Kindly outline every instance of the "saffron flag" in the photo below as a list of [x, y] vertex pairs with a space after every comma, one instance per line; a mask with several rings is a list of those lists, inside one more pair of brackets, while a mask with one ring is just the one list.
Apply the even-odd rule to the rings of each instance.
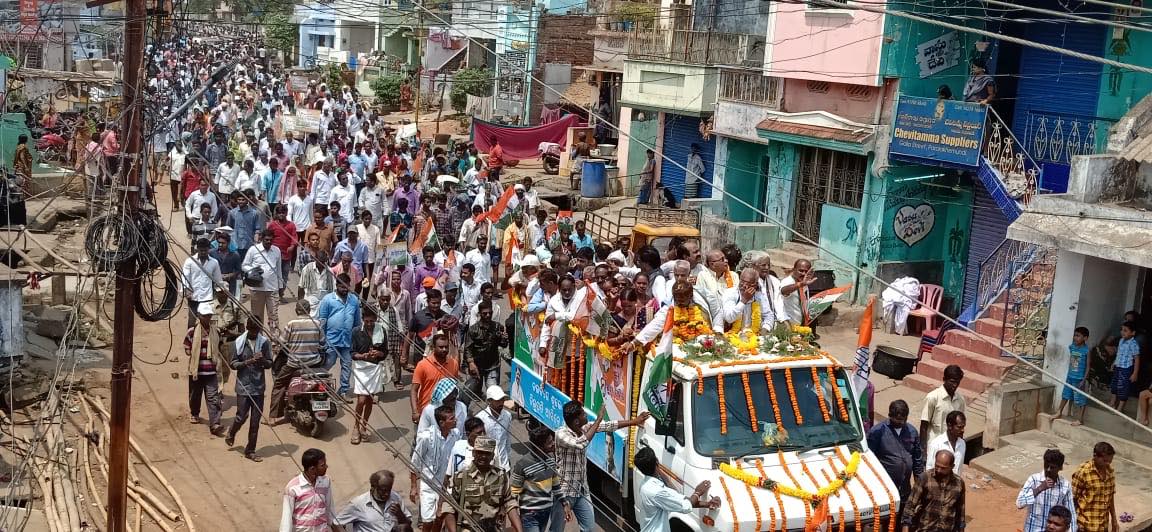
[[873, 389], [870, 380], [870, 345], [872, 341], [872, 331], [874, 316], [875, 296], [870, 296], [868, 303], [860, 321], [858, 336], [858, 348], [855, 355], [854, 368], [851, 378], [853, 388], [857, 394], [857, 403], [859, 407], [861, 417], [866, 427], [870, 427], [873, 419], [873, 407], [872, 403]]
[[382, 243], [384, 246], [388, 246], [396, 242], [398, 238], [400, 231], [404, 228], [404, 224], [398, 224], [394, 229], [388, 236], [383, 239]]
[[508, 187], [488, 212], [487, 217], [490, 222], [495, 223], [502, 219], [503, 217], [518, 206], [520, 200], [515, 196], [515, 187]]
[[807, 312], [810, 323], [816, 319], [822, 313], [832, 306], [832, 304], [851, 289], [853, 285], [849, 284], [842, 286], [836, 287], [822, 291], [810, 297], [808, 300]]

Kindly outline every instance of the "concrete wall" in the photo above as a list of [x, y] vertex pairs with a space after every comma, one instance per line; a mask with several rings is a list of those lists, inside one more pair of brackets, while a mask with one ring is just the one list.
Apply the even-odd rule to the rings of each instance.
[[1058, 393], [1059, 388], [1051, 385], [1042, 385], [1026, 382], [1025, 383], [995, 384], [990, 387], [987, 392], [986, 422], [982, 442], [983, 447], [993, 449], [998, 448], [1000, 437], [1038, 428], [1040, 414], [1049, 410], [1048, 398], [1054, 392]]
[[786, 79], [784, 86], [783, 111], [790, 112], [823, 111], [860, 123], [870, 124], [874, 121], [880, 101], [881, 90], [879, 88], [848, 85], [843, 83], [831, 83], [827, 86], [819, 85], [810, 86], [809, 80]]
[[25, 352], [25, 333], [23, 325], [23, 299], [21, 289], [22, 283], [7, 281], [2, 281], [0, 285], [0, 314], [7, 318], [0, 321], [0, 355], [7, 356], [23, 356]]
[[746, 103], [723, 100], [718, 100], [714, 117], [714, 126], [713, 133], [719, 135], [738, 139], [747, 142], [767, 144], [765, 140], [759, 137], [756, 130], [757, 124], [771, 116], [771, 110], [762, 106]]
[[772, 27], [768, 28], [765, 61], [769, 75], [789, 78], [815, 80], [877, 86], [880, 82], [879, 73], [881, 52], [884, 36], [884, 15], [861, 11], [812, 9], [805, 3], [772, 3], [773, 17]]
[[760, 0], [700, 0], [692, 4], [694, 20], [693, 30], [756, 35], [764, 35], [768, 28], [768, 14], [771, 3]]
[[[592, 64], [594, 54], [594, 37], [587, 33], [595, 27], [595, 17], [576, 15], [556, 15], [546, 14], [540, 18], [535, 64], [533, 75], [536, 79], [545, 80], [553, 90], [548, 90], [539, 82], [531, 79], [530, 104], [529, 115], [531, 124], [538, 124], [544, 103], [555, 103], [560, 100], [559, 93], [566, 91], [572, 79], [578, 77], [578, 73], [573, 73], [570, 67]], [[549, 70], [567, 69], [569, 75], [556, 78], [564, 81], [554, 83], [549, 78]], [[557, 72], [550, 74], [556, 76]]]
[[623, 88], [620, 100], [622, 105], [654, 106], [681, 114], [699, 115], [708, 112], [712, 112], [715, 107], [718, 81], [718, 73], [716, 69], [690, 65], [653, 63], [628, 60], [625, 64]]
[[[961, 53], [954, 65], [926, 77], [921, 77], [921, 69], [916, 60], [919, 45], [955, 31], [934, 25], [894, 16], [884, 20], [884, 45], [881, 71], [883, 76], [899, 80], [899, 89], [901, 93], [923, 97], [934, 97], [939, 86], [943, 84], [949, 85], [954, 95], [961, 95], [968, 74], [967, 58], [974, 50], [974, 43], [986, 37], [961, 31], [956, 34], [961, 43]], [[927, 2], [904, 6], [901, 11], [937, 14], [943, 8], [952, 16], [967, 16], [963, 23], [966, 27], [983, 29], [988, 15], [980, 4], [950, 4]]]

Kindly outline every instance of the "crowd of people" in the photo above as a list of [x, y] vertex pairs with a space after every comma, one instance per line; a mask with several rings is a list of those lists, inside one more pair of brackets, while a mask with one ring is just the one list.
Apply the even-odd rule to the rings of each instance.
[[[243, 455], [258, 463], [259, 426], [284, 421], [286, 388], [293, 377], [310, 368], [340, 368], [335, 397], [354, 411], [353, 446], [374, 438], [369, 419], [386, 386], [407, 390], [414, 427], [408, 502], [393, 490], [396, 472], [381, 469], [369, 477], [370, 489], [340, 509], [333, 505], [324, 452], [312, 448], [301, 456], [302, 473], [285, 486], [281, 531], [317, 531], [340, 525], [356, 530], [561, 530], [574, 519], [585, 532], [595, 525], [587, 478], [586, 449], [596, 432], [641, 424], [648, 414], [617, 422], [588, 418], [579, 400], [563, 406], [564, 426], [555, 431], [540, 427], [530, 430], [528, 455], [511, 455], [512, 406], [501, 384], [501, 366], [510, 345], [514, 310], [543, 316], [533, 334], [541, 367], [556, 368], [561, 325], [593, 312], [608, 346], [629, 349], [655, 341], [671, 307], [689, 309], [704, 331], [771, 331], [779, 324], [812, 324], [807, 303], [815, 277], [810, 261], [798, 260], [778, 277], [767, 253], [729, 246], [703, 251], [698, 242], [673, 239], [666, 248], [632, 247], [629, 238], [599, 243], [582, 221], [544, 209], [531, 179], [507, 175], [498, 137], [486, 155], [464, 142], [441, 148], [422, 141], [418, 131], [407, 137], [357, 98], [354, 90], [312, 81], [306, 91], [291, 93], [286, 75], [267, 62], [251, 42], [227, 41], [205, 43], [183, 36], [150, 49], [151, 92], [160, 111], [168, 111], [210, 84], [186, 115], [157, 129], [153, 140], [157, 187], [166, 175], [173, 205], [192, 244], [182, 269], [189, 312], [185, 337], [190, 417], [231, 446], [245, 423], [249, 424]], [[964, 461], [965, 403], [957, 389], [964, 373], [954, 365], [946, 370], [942, 387], [928, 395], [919, 430], [907, 424], [908, 404], [892, 402], [887, 420], [870, 428], [868, 441], [906, 501], [899, 518], [918, 531], [962, 529], [964, 486], [957, 475]], [[1045, 471], [1024, 486], [1017, 504], [1031, 507], [1025, 530], [1099, 530], [1093, 524], [1116, 517], [1109, 494], [1111, 446], [1100, 444], [1095, 457], [1068, 482], [1058, 476], [1064, 456], [1045, 456]], [[640, 491], [644, 530], [667, 530], [667, 513], [720, 505], [704, 482], [688, 498], [667, 487], [656, 471], [655, 457], [639, 452], [634, 463], [650, 480]], [[221, 385], [235, 371], [236, 415], [227, 427], [222, 420]], [[321, 112], [318, 131], [293, 130], [297, 121], [283, 119], [305, 108]], [[281, 324], [278, 313], [286, 301], [294, 301], [295, 318]], [[238, 58], [240, 62], [220, 79], [213, 79], [214, 68]]]

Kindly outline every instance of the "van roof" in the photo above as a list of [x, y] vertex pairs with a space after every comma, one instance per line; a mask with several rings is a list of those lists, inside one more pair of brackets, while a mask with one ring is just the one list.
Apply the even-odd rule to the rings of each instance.
[[724, 361], [703, 362], [682, 358], [674, 358], [673, 372], [676, 377], [688, 381], [702, 377], [733, 373], [760, 372], [771, 369], [822, 367], [830, 367], [837, 368], [842, 365], [830, 355], [825, 352], [816, 355], [786, 356], [775, 357], [767, 356], [750, 356]]

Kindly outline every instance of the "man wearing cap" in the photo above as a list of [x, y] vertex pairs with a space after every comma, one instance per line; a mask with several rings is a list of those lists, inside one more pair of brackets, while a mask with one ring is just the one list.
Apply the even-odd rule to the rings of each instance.
[[202, 238], [197, 240], [195, 245], [196, 253], [185, 260], [182, 267], [184, 283], [184, 294], [189, 303], [188, 328], [194, 327], [197, 315], [211, 315], [213, 311], [212, 304], [214, 297], [213, 292], [216, 287], [225, 287], [219, 262], [209, 255], [210, 244], [207, 239]]
[[459, 508], [446, 519], [451, 530], [455, 524], [461, 531], [476, 532], [484, 532], [509, 529], [505, 525], [505, 520], [509, 511], [512, 498], [508, 472], [493, 465], [496, 443], [491, 437], [478, 437], [474, 445], [472, 464], [449, 478], [449, 494], [459, 503], [466, 515], [460, 515]]
[[476, 417], [484, 422], [486, 435], [495, 441], [495, 464], [505, 471], [511, 471], [510, 464], [510, 451], [509, 434], [512, 416], [507, 407], [508, 397], [499, 384], [492, 384], [486, 388], [485, 396], [487, 403], [485, 408], [476, 413]]
[[444, 286], [444, 296], [441, 303], [441, 308], [446, 315], [455, 318], [458, 322], [462, 322], [464, 318], [464, 306], [463, 301], [459, 296], [460, 288], [458, 283], [449, 280]]

